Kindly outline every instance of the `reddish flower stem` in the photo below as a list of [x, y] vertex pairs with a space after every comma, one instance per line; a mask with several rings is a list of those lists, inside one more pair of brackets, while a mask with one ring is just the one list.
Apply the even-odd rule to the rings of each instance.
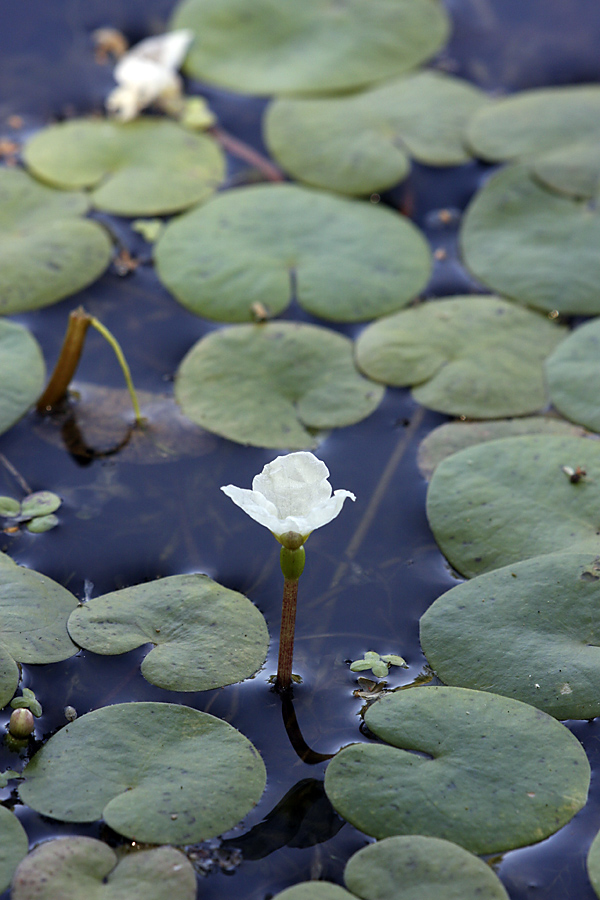
[[260, 171], [268, 181], [279, 182], [285, 181], [285, 177], [279, 168], [264, 156], [242, 141], [234, 137], [219, 127], [214, 126], [210, 131], [224, 149], [234, 155], [248, 163]]
[[298, 585], [298, 579], [293, 580], [285, 578], [284, 583], [278, 664], [276, 687], [279, 691], [288, 691], [292, 684], [292, 673], [294, 638]]

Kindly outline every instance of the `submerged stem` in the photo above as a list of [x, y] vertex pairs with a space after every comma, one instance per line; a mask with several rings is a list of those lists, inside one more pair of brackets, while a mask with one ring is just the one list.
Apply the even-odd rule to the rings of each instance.
[[37, 411], [42, 414], [51, 412], [64, 397], [76, 371], [84, 345], [86, 332], [93, 318], [80, 307], [70, 313], [68, 326], [58, 360], [47, 386], [37, 402]]
[[116, 356], [123, 373], [131, 399], [134, 410], [136, 422], [137, 426], [143, 424], [143, 419], [137, 397], [131, 377], [130, 370], [118, 341], [106, 327], [98, 320], [94, 316], [90, 316], [90, 324], [105, 338], [112, 348]]

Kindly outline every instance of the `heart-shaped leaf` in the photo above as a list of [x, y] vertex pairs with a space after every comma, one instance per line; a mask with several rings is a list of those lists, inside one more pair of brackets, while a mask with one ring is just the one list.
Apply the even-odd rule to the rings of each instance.
[[176, 376], [175, 395], [185, 414], [202, 427], [240, 443], [276, 448], [311, 449], [318, 444], [315, 431], [352, 424], [368, 416], [381, 402], [384, 388], [359, 375], [354, 365], [352, 341], [338, 333], [312, 325], [284, 322], [255, 325], [240, 325], [209, 333], [192, 348], [182, 362]]
[[363, 331], [356, 342], [356, 357], [359, 368], [372, 379], [396, 386], [415, 385], [412, 392], [415, 400], [434, 410], [472, 418], [490, 418], [535, 412], [547, 403], [542, 363], [566, 333], [546, 318], [500, 299], [486, 296], [460, 296], [423, 304], [377, 321]]
[[0, 168], [0, 314], [7, 315], [44, 307], [75, 293], [94, 281], [104, 272], [111, 259], [112, 245], [107, 232], [97, 223], [82, 217], [88, 209], [88, 200], [80, 193], [65, 193], [53, 190], [38, 183], [21, 170], [9, 168]]
[[380, 839], [397, 834], [418, 834], [449, 839], [476, 853], [495, 853], [539, 841], [564, 825], [586, 802], [590, 774], [586, 754], [574, 736], [559, 722], [527, 704], [483, 692], [450, 687], [427, 686], [388, 694], [372, 705], [364, 715], [368, 728], [387, 744], [360, 743], [343, 748], [328, 765], [325, 781], [326, 792], [337, 811], [359, 829]]
[[272, 315], [282, 312], [294, 298], [311, 314], [335, 321], [361, 321], [395, 311], [412, 300], [427, 283], [432, 259], [426, 240], [411, 222], [391, 210], [293, 185], [268, 185], [248, 187], [220, 194], [207, 204], [168, 225], [155, 248], [158, 276], [180, 302], [200, 316], [230, 322], [252, 321], [254, 305], [263, 304]]
[[80, 717], [59, 731], [36, 753], [23, 772], [26, 781], [20, 786], [20, 798], [39, 813], [67, 822], [91, 822], [101, 818], [114, 830], [137, 842], [187, 844], [213, 837], [233, 827], [256, 803], [264, 790], [266, 774], [262, 760], [250, 741], [227, 723], [210, 715], [185, 706], [150, 702], [109, 705]]
[[184, 63], [187, 73], [203, 81], [213, 82], [238, 92], [260, 94], [329, 93], [359, 87], [407, 71], [434, 54], [444, 44], [450, 24], [443, 7], [437, 0], [377, 0], [375, 7], [353, 0], [340, 3], [333, 0], [305, 0], [301, 3], [283, 5], [275, 0], [186, 0], [178, 5], [170, 25], [172, 29], [190, 28], [197, 36]]
[[265, 661], [269, 639], [267, 625], [260, 611], [243, 595], [223, 587], [204, 575], [187, 574], [169, 577], [123, 589], [91, 600], [76, 609], [70, 616], [68, 627], [72, 639], [81, 646], [96, 653], [112, 655], [122, 653], [147, 644], [154, 645], [142, 663], [141, 670], [146, 680], [165, 689], [181, 691], [197, 691], [210, 689], [241, 681], [255, 673]]
[[102, 120], [71, 120], [51, 126], [37, 133], [24, 148], [24, 160], [33, 174], [56, 187], [71, 189], [89, 188], [91, 203], [98, 209], [124, 216], [148, 216], [175, 212], [201, 202], [211, 195], [222, 179], [224, 172], [224, 157], [214, 138], [189, 132], [170, 120], [143, 117], [127, 123]]

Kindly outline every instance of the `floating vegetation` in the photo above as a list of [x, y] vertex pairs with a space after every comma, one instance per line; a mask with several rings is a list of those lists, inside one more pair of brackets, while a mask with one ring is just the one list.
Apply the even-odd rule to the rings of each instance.
[[120, 856], [104, 842], [88, 837], [65, 837], [44, 842], [25, 858], [16, 871], [11, 892], [12, 900], [88, 900], [91, 892], [108, 897], [125, 897], [129, 900], [171, 900], [174, 896], [179, 900], [193, 900], [196, 896], [196, 878], [192, 865], [182, 853], [174, 848], [166, 846], [148, 850], [136, 851]]
[[[533, 557], [560, 551], [600, 553], [600, 538], [598, 534], [598, 510], [600, 506], [600, 446], [597, 441], [582, 438], [545, 435], [533, 435], [494, 440], [456, 453], [441, 462], [432, 477], [427, 497], [427, 515], [436, 540], [444, 554], [459, 572], [468, 577]], [[575, 482], [562, 470], [564, 466], [584, 469], [591, 476]]]
[[596, 432], [600, 432], [600, 411], [598, 403], [600, 392], [600, 321], [594, 320], [576, 329], [560, 344], [546, 361], [546, 375], [552, 403], [560, 413], [568, 419]]
[[587, 858], [587, 871], [594, 890], [598, 897], [600, 897], [600, 834], [593, 839]]
[[95, 281], [109, 265], [112, 253], [112, 244], [107, 232], [101, 225], [84, 217], [88, 207], [88, 199], [81, 193], [65, 193], [51, 189], [38, 183], [21, 170], [0, 167], [0, 314], [9, 315], [47, 306], [75, 293]]
[[23, 152], [25, 163], [35, 176], [55, 187], [71, 190], [88, 188], [91, 204], [97, 209], [123, 216], [152, 216], [180, 211], [205, 200], [214, 192], [224, 176], [224, 156], [216, 141], [211, 136], [194, 134], [169, 120], [147, 117], [142, 117], [132, 122], [124, 123], [87, 119], [73, 120], [49, 126], [36, 134], [26, 145]]
[[459, 585], [436, 600], [421, 619], [421, 643], [427, 659], [439, 678], [448, 684], [488, 691], [526, 702], [559, 719], [590, 719], [600, 715], [600, 636], [596, 613], [600, 600], [600, 560], [595, 554], [572, 553], [548, 554], [490, 572]]
[[319, 442], [318, 431], [353, 424], [371, 414], [381, 401], [384, 389], [360, 375], [353, 366], [353, 342], [338, 333], [312, 325], [285, 322], [256, 325], [240, 325], [209, 333], [190, 350], [182, 362], [176, 376], [175, 395], [183, 411], [190, 419], [208, 430], [240, 443], [273, 448], [314, 449]]
[[459, 165], [470, 160], [472, 156], [464, 143], [464, 129], [469, 118], [488, 98], [468, 82], [435, 71], [424, 71], [372, 87], [361, 93], [322, 99], [278, 99], [268, 107], [264, 125], [266, 143], [279, 164], [294, 177], [315, 186], [354, 195], [367, 194], [392, 187], [408, 175], [411, 157], [428, 165], [446, 166]]
[[600, 281], [600, 261], [597, 250], [600, 233], [600, 220], [597, 209], [584, 200], [557, 194], [544, 187], [531, 173], [528, 165], [518, 164], [506, 168], [493, 176], [476, 195], [468, 208], [462, 225], [461, 242], [465, 262], [475, 276], [490, 288], [527, 305], [546, 311], [567, 314], [597, 315], [600, 311], [600, 297], [597, 286]]
[[27, 855], [28, 847], [28, 836], [18, 818], [5, 807], [0, 806], [0, 891], [5, 891], [9, 886], [17, 865]]
[[173, 576], [130, 587], [90, 600], [76, 609], [70, 617], [68, 627], [72, 639], [83, 648], [105, 655], [116, 655], [148, 644], [150, 648], [141, 665], [142, 675], [151, 683], [168, 690], [187, 691], [207, 690], [238, 682], [255, 674], [265, 661], [269, 640], [267, 625], [260, 611], [243, 595], [223, 587], [205, 575], [189, 574]]
[[156, 245], [155, 254], [158, 276], [175, 297], [195, 314], [220, 321], [234, 322], [253, 321], [253, 304], [261, 303], [272, 317], [284, 311], [293, 298], [308, 312], [333, 321], [362, 321], [397, 310], [412, 300], [426, 285], [431, 269], [431, 252], [422, 234], [409, 220], [390, 210], [294, 185], [257, 185], [219, 194], [211, 202], [168, 225]]
[[495, 853], [542, 840], [570, 820], [586, 802], [589, 783], [589, 765], [581, 744], [561, 723], [526, 704], [483, 692], [451, 687], [429, 686], [385, 694], [365, 712], [365, 723], [385, 744], [363, 743], [350, 745], [339, 752], [326, 769], [325, 789], [336, 810], [357, 828], [379, 839], [398, 834], [417, 834], [450, 839], [476, 854]]
[[192, 77], [244, 93], [262, 94], [333, 93], [367, 85], [409, 70], [430, 57], [442, 46], [449, 32], [449, 18], [438, 0], [378, 0], [376, 12], [357, 0], [341, 4], [332, 0], [305, 0], [300, 4], [282, 6], [277, 0], [186, 0], [179, 4], [171, 21], [171, 29], [190, 28], [196, 35], [183, 69]]
[[265, 767], [256, 749], [242, 734], [224, 721], [186, 706], [152, 702], [133, 702], [104, 707], [83, 715], [57, 732], [35, 755], [23, 771], [24, 781], [18, 789], [23, 802], [44, 815], [67, 822], [92, 822], [101, 818], [118, 833], [138, 842], [188, 844], [216, 836], [233, 827], [256, 804], [264, 789], [266, 778]]
[[10, 321], [0, 320], [0, 432], [6, 431], [22, 417], [35, 402], [43, 386], [46, 370], [41, 350], [36, 340], [24, 326]]

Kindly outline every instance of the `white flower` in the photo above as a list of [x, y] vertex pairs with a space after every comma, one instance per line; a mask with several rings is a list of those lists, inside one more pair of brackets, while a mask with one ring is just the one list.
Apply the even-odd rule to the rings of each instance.
[[125, 53], [118, 62], [113, 73], [118, 85], [109, 95], [106, 101], [107, 110], [121, 121], [129, 121], [135, 118], [140, 111], [155, 101], [166, 105], [181, 100], [181, 80], [177, 74], [177, 70], [181, 64], [193, 37], [191, 30], [180, 30], [144, 40]]
[[310, 452], [300, 451], [281, 456], [265, 466], [260, 474], [253, 479], [252, 490], [244, 489], [231, 485], [224, 486], [220, 489], [257, 522], [266, 527], [283, 543], [282, 538], [290, 533], [301, 536], [303, 543], [312, 531], [332, 521], [340, 512], [346, 497], [355, 500], [354, 494], [346, 490], [337, 490], [332, 494], [327, 466]]

